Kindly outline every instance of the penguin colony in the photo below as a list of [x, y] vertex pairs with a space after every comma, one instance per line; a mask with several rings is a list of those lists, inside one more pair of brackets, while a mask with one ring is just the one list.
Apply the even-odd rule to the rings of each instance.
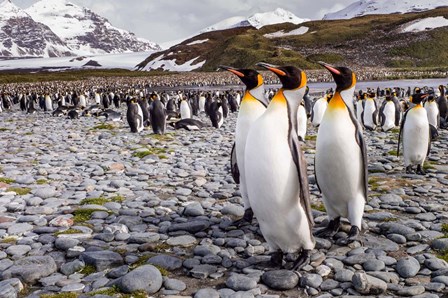
[[[123, 103], [127, 104], [126, 119], [132, 133], [140, 133], [149, 126], [155, 134], [165, 134], [168, 124], [175, 129], [198, 130], [209, 125], [195, 118], [202, 113], [208, 116], [212, 127], [220, 129], [229, 113], [238, 112], [235, 135], [235, 141], [231, 154], [230, 168], [234, 181], [239, 184], [245, 210], [243, 218], [234, 222], [237, 227], [252, 222], [253, 217], [257, 219], [260, 229], [272, 252], [270, 265], [298, 270], [309, 262], [310, 253], [315, 245], [314, 236], [330, 238], [339, 231], [343, 217], [352, 225], [346, 238], [338, 239], [338, 245], [346, 245], [357, 240], [362, 230], [362, 222], [365, 203], [368, 197], [367, 149], [363, 136], [363, 129], [388, 131], [399, 128], [397, 155], [402, 151], [406, 172], [426, 175], [423, 166], [430, 149], [431, 140], [437, 138], [439, 129], [446, 129], [448, 125], [448, 108], [445, 86], [439, 86], [437, 90], [425, 87], [405, 90], [400, 88], [372, 89], [355, 91], [357, 76], [351, 69], [318, 62], [332, 75], [336, 86], [317, 98], [311, 98], [305, 72], [293, 66], [279, 66], [258, 62], [259, 67], [275, 74], [281, 82], [281, 88], [277, 90], [267, 90], [262, 74], [253, 69], [239, 69], [228, 66], [219, 67], [237, 76], [247, 88], [243, 93], [236, 91], [216, 91], [150, 92], [146, 89], [73, 91], [64, 94], [45, 92], [21, 92], [14, 94], [0, 93], [0, 111], [9, 110], [17, 103], [23, 112], [31, 114], [41, 110], [58, 117], [76, 119], [82, 116], [102, 116], [111, 121], [123, 121], [124, 116], [119, 110]], [[300, 143], [305, 140], [308, 123], [318, 128], [315, 159], [315, 176], [328, 216], [328, 223], [326, 227], [315, 229], [311, 210], [306, 161]], [[284, 255], [297, 252], [297, 258], [290, 264], [286, 263]]]

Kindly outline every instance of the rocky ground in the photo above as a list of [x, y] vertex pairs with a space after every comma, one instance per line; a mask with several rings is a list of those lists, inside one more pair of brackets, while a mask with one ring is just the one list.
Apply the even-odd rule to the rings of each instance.
[[[318, 239], [309, 264], [299, 272], [264, 267], [264, 262], [269, 259], [268, 248], [259, 232], [256, 221], [239, 229], [231, 226], [231, 221], [243, 215], [242, 202], [238, 190], [229, 173], [229, 154], [233, 139], [236, 115], [231, 115], [221, 129], [207, 128], [200, 131], [171, 131], [164, 137], [153, 136], [148, 129], [139, 134], [131, 134], [126, 123], [106, 123], [96, 118], [82, 118], [74, 121], [63, 118], [53, 118], [48, 114], [24, 115], [18, 111], [0, 114], [0, 145], [2, 149], [0, 163], [0, 297], [104, 297], [261, 297], [265, 298], [310, 296], [319, 297], [362, 296], [407, 296], [431, 298], [448, 296], [448, 265], [442, 258], [448, 259], [448, 134], [443, 130], [439, 140], [433, 144], [426, 177], [404, 174], [402, 159], [395, 156], [398, 131], [387, 133], [365, 133], [368, 145], [370, 197], [365, 209], [365, 232], [359, 241], [343, 247], [335, 244], [346, 232], [340, 231], [334, 239]], [[326, 217], [314, 179], [313, 166], [315, 132], [312, 128], [304, 146], [309, 164], [310, 182], [316, 227], [325, 223]]]

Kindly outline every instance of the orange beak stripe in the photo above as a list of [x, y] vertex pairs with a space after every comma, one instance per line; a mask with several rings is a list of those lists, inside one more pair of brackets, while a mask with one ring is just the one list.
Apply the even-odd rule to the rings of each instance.
[[286, 73], [283, 71], [279, 69], [272, 67], [267, 67], [267, 69], [277, 74], [278, 75], [282, 76], [286, 76]]
[[237, 70], [233, 69], [226, 69], [229, 71], [240, 77], [244, 77], [245, 75], [241, 72]]

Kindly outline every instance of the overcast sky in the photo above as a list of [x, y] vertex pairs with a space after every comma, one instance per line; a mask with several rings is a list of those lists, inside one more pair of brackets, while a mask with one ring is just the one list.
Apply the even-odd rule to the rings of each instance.
[[[139, 36], [158, 43], [185, 38], [210, 25], [232, 16], [249, 16], [258, 12], [271, 11], [278, 7], [291, 11], [300, 18], [321, 19], [325, 13], [340, 10], [357, 0], [226, 0], [69, 0], [69, 2], [84, 6], [105, 17], [116, 27], [128, 30]], [[11, 0], [21, 8], [26, 8], [39, 1], [35, 0]]]

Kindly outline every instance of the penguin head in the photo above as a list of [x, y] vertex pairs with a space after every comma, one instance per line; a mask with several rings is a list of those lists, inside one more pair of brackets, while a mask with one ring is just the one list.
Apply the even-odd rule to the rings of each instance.
[[298, 68], [294, 66], [277, 66], [266, 63], [261, 62], [256, 64], [256, 65], [267, 69], [273, 72], [277, 75], [280, 80], [282, 84], [282, 88], [286, 90], [291, 90], [303, 88], [306, 86], [307, 80], [306, 76], [304, 72]]
[[341, 91], [349, 89], [355, 86], [356, 82], [356, 77], [353, 71], [350, 69], [346, 67], [337, 67], [327, 63], [320, 61], [318, 63], [326, 68], [332, 75], [337, 86], [336, 90]]
[[421, 102], [427, 98], [429, 94], [425, 93], [415, 93], [410, 97], [410, 101], [414, 104], [421, 104]]
[[240, 79], [246, 86], [248, 90], [251, 90], [263, 84], [263, 79], [261, 75], [255, 70], [251, 69], [238, 69], [228, 66], [219, 66], [219, 68], [226, 70], [238, 76]]

